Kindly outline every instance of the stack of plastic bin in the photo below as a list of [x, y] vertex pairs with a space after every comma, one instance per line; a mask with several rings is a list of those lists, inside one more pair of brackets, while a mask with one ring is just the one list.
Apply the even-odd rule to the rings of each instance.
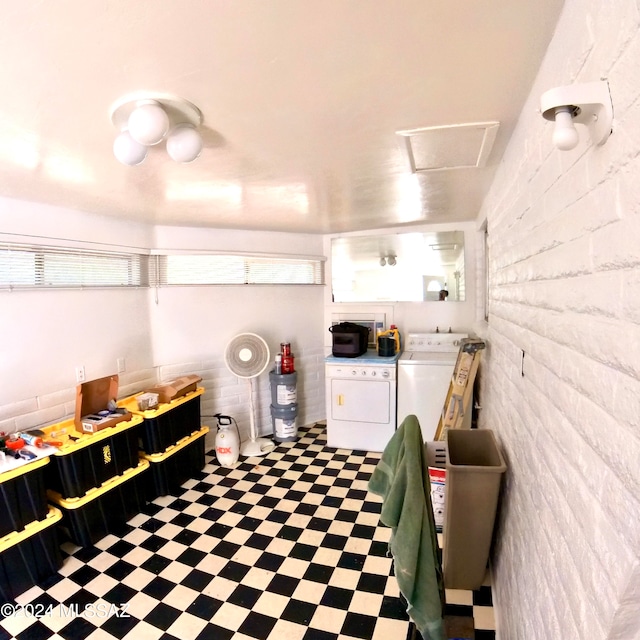
[[273, 371], [270, 374], [271, 393], [272, 397], [271, 412], [273, 427], [273, 438], [278, 442], [285, 442], [297, 440], [297, 417], [298, 413], [297, 394], [297, 373], [278, 374]]
[[132, 415], [131, 419], [90, 434], [77, 432], [73, 419], [43, 428], [47, 436], [63, 442], [51, 459], [46, 475], [47, 497], [63, 513], [62, 526], [72, 541], [82, 547], [91, 546], [108, 534], [122, 532], [127, 521], [140, 512], [145, 503], [144, 494], [141, 478], [149, 465], [138, 457], [138, 439], [137, 428], [142, 422], [142, 417]]
[[139, 416], [143, 421], [138, 431], [139, 437], [140, 455], [150, 466], [150, 472], [146, 481], [146, 498], [150, 501], [160, 496], [169, 494], [202, 470], [205, 464], [205, 437], [210, 428], [200, 425], [200, 403], [204, 388], [197, 389], [167, 403], [161, 403], [153, 409], [139, 410], [136, 395], [123, 400], [121, 404], [133, 414]]
[[0, 473], [0, 509], [2, 513], [0, 520], [0, 605], [9, 602], [19, 595], [55, 573], [62, 564], [55, 525], [62, 517], [60, 511], [47, 505], [44, 470], [49, 461], [49, 457], [45, 457]]

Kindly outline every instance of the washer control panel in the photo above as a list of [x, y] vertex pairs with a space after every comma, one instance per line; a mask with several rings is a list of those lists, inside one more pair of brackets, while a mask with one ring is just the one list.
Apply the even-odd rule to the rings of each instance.
[[426, 351], [458, 352], [462, 339], [469, 337], [467, 333], [432, 332], [434, 333], [408, 333], [405, 349], [407, 351], [428, 352]]

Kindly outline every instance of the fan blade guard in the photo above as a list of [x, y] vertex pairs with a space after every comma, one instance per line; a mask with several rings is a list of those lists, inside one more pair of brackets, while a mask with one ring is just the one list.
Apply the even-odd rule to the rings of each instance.
[[260, 375], [266, 368], [270, 361], [270, 354], [268, 346], [264, 339], [253, 333], [243, 333], [234, 337], [229, 343], [225, 351], [225, 363], [229, 370], [235, 375], [241, 378], [252, 378]]

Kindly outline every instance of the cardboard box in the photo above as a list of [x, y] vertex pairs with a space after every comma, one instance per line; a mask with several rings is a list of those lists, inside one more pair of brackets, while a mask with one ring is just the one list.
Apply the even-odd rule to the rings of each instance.
[[152, 388], [145, 390], [149, 393], [157, 394], [160, 403], [168, 403], [175, 399], [185, 395], [196, 390], [198, 384], [203, 378], [194, 374], [190, 374], [167, 382], [156, 385]]
[[437, 441], [430, 441], [425, 444], [425, 447], [430, 485], [430, 494], [434, 516], [435, 523], [437, 532], [442, 532], [445, 520], [446, 484], [446, 464], [447, 446], [445, 442]]
[[434, 467], [428, 467], [431, 491], [431, 499], [435, 523], [437, 532], [442, 532], [445, 518], [445, 501], [446, 479], [446, 469], [442, 469]]
[[99, 412], [107, 410], [110, 401], [116, 402], [118, 390], [118, 375], [113, 375], [83, 383], [76, 387], [76, 400], [74, 424], [77, 432], [94, 433], [100, 430], [131, 419], [131, 413], [126, 410], [122, 413], [111, 413], [106, 416], [98, 416]]

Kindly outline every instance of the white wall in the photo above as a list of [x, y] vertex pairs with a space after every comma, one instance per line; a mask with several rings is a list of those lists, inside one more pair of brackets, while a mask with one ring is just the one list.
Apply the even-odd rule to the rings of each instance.
[[[306, 424], [325, 418], [322, 331], [324, 287], [290, 286], [259, 287], [227, 286], [223, 287], [180, 287], [159, 289], [157, 305], [154, 301], [155, 292], [149, 292], [154, 361], [164, 379], [183, 373], [197, 371], [203, 377], [205, 389], [210, 389], [203, 398], [203, 414], [223, 413], [235, 417], [243, 433], [249, 431], [248, 383], [230, 374], [224, 363], [225, 348], [232, 337], [243, 332], [256, 333], [265, 339], [274, 358], [282, 342], [290, 342], [298, 375], [298, 424]], [[161, 249], [250, 251], [322, 256], [322, 236], [284, 233], [158, 227], [154, 244]], [[257, 427], [263, 434], [272, 431], [269, 380], [266, 374], [260, 377], [256, 386], [255, 402], [258, 414]]]
[[[118, 358], [125, 358], [127, 372], [121, 375], [121, 388], [135, 390], [155, 379], [152, 361], [146, 290], [94, 290], [70, 291], [0, 291], [0, 333], [3, 337], [0, 358], [0, 431], [11, 432], [61, 420], [74, 412], [76, 379], [75, 368], [83, 364], [88, 380], [116, 373]], [[0, 240], [112, 249], [138, 249], [150, 246], [152, 235], [150, 227], [52, 206], [0, 198]]]
[[[243, 433], [249, 432], [248, 385], [229, 374], [224, 364], [224, 349], [229, 339], [238, 332], [251, 331], [263, 335], [275, 355], [281, 341], [291, 341], [298, 373], [299, 425], [324, 418], [324, 393], [322, 331], [323, 287], [268, 287], [191, 287], [161, 288], [157, 293], [153, 290], [22, 291], [14, 292], [0, 291], [0, 335], [4, 336], [0, 361], [0, 431], [10, 432], [59, 421], [73, 415], [75, 404], [75, 367], [83, 364], [88, 381], [117, 372], [117, 358], [125, 358], [127, 372], [120, 375], [120, 396], [138, 392], [151, 384], [184, 373], [200, 373], [205, 391], [202, 402], [203, 414], [226, 413], [235, 416]], [[198, 249], [322, 255], [322, 236], [259, 232], [155, 227], [40, 204], [0, 199], [0, 239], [110, 249]], [[263, 433], [271, 432], [269, 379], [265, 372], [257, 386], [258, 426]], [[215, 420], [206, 419], [202, 421], [214, 427]]]
[[[325, 301], [330, 300], [330, 287], [182, 287], [132, 291], [99, 290], [78, 291], [0, 292], [0, 330], [6, 338], [0, 361], [0, 430], [14, 431], [62, 420], [74, 412], [76, 366], [83, 365], [89, 380], [117, 372], [117, 358], [125, 358], [126, 372], [120, 374], [121, 396], [140, 391], [158, 379], [164, 380], [186, 373], [197, 373], [204, 378], [203, 414], [225, 413], [236, 417], [244, 434], [249, 430], [248, 385], [229, 374], [224, 363], [224, 350], [230, 338], [245, 330], [264, 336], [274, 356], [283, 340], [291, 342], [298, 373], [299, 425], [324, 419], [324, 358], [330, 339]], [[331, 242], [319, 235], [150, 226], [36, 203], [0, 199], [0, 239], [131, 250], [207, 250], [278, 253], [322, 256]], [[389, 321], [398, 323], [401, 330], [469, 329], [475, 313], [474, 291], [470, 291], [466, 302], [397, 303], [386, 308]], [[271, 429], [269, 380], [264, 374], [257, 383], [258, 428], [265, 434]], [[467, 234], [465, 256], [469, 279], [473, 278], [475, 252], [472, 234]], [[472, 223], [437, 228], [475, 228]], [[330, 283], [330, 261], [325, 276]], [[215, 421], [206, 418], [205, 422], [215, 427]]]
[[[559, 24], [481, 215], [489, 228], [489, 323], [485, 330], [488, 346], [481, 370], [480, 427], [495, 429], [508, 462], [494, 561], [494, 598], [501, 640], [632, 640], [640, 637], [640, 358], [640, 242], [640, 19], [637, 1], [567, 0]], [[580, 144], [574, 151], [560, 152], [551, 145], [551, 126], [537, 114], [540, 95], [548, 89], [566, 84], [598, 80], [603, 76], [609, 79], [615, 117], [614, 133], [603, 147], [593, 148], [582, 127]], [[520, 373], [524, 351], [524, 377]]]

